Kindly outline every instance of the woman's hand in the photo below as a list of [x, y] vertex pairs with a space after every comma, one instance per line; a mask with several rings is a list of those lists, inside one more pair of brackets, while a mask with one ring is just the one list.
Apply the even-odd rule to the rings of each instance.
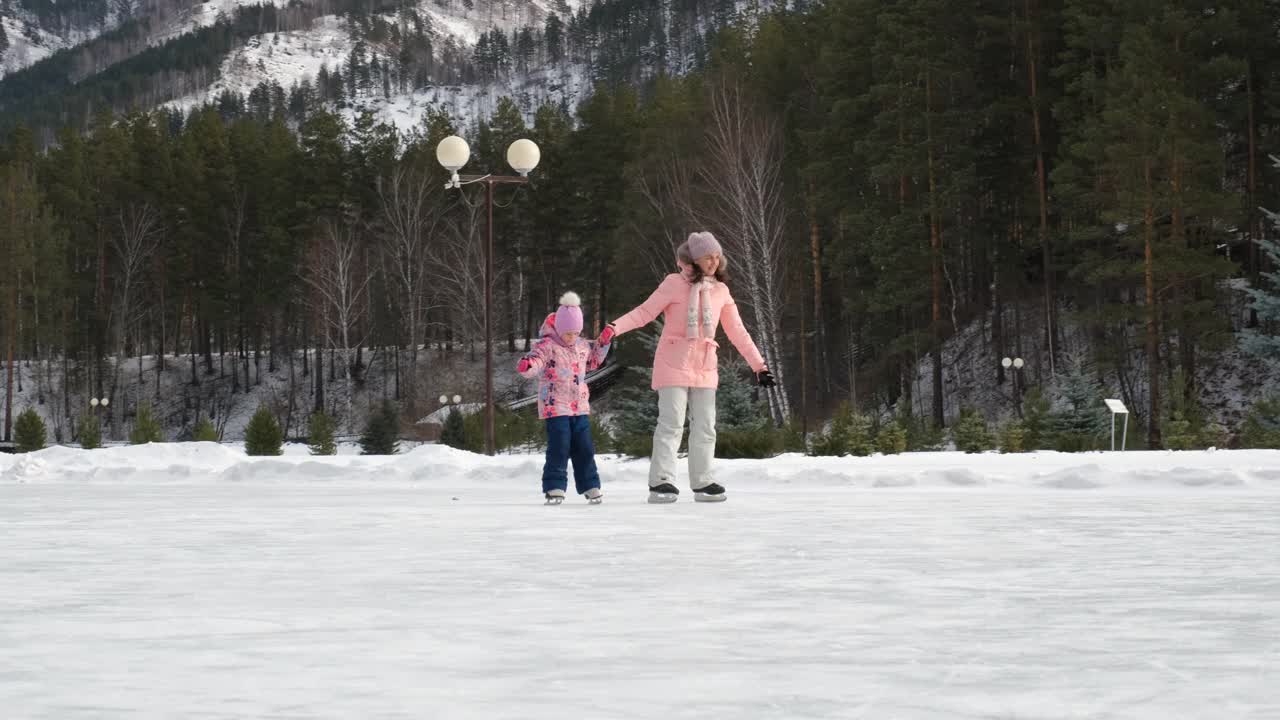
[[766, 368], [755, 374], [759, 385], [766, 388], [771, 388], [775, 386], [775, 379], [771, 372]]
[[614, 326], [611, 324], [606, 326], [597, 339], [597, 344], [602, 345], [606, 345], [610, 343], [616, 332]]

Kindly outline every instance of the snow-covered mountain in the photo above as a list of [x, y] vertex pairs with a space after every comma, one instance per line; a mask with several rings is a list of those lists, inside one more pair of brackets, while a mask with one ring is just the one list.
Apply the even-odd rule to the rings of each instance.
[[[561, 63], [537, 65], [495, 80], [438, 84], [384, 94], [378, 89], [351, 99], [345, 113], [349, 118], [362, 111], [371, 110], [377, 119], [407, 129], [418, 125], [431, 108], [446, 110], [461, 126], [491, 114], [500, 97], [511, 97], [529, 115], [546, 102], [564, 102], [573, 107], [591, 89], [586, 66], [567, 60]], [[246, 96], [263, 81], [289, 88], [299, 83], [315, 81], [323, 69], [333, 71], [345, 68], [361, 39], [345, 19], [337, 15], [324, 15], [314, 20], [307, 29], [268, 33], [255, 37], [229, 53], [222, 62], [217, 79], [208, 86], [167, 104], [183, 111], [210, 101], [227, 91]], [[430, 24], [431, 34], [438, 44], [468, 54], [484, 34], [496, 29], [508, 35], [524, 27], [541, 27], [549, 14], [575, 11], [585, 0], [477, 3], [471, 10], [459, 4], [455, 12], [446, 11], [437, 0], [424, 0], [416, 9]], [[387, 57], [395, 47], [387, 45], [370, 47], [371, 52]], [[389, 23], [401, 22], [395, 14], [384, 16]]]
[[[404, 129], [417, 125], [430, 107], [444, 109], [462, 126], [491, 113], [500, 97], [511, 97], [528, 114], [547, 101], [575, 107], [596, 80], [635, 81], [658, 72], [682, 73], [695, 66], [705, 52], [708, 32], [741, 16], [783, 4], [782, 0], [413, 0], [107, 0], [79, 0], [53, 5], [51, 0], [0, 0], [0, 113], [45, 113], [35, 124], [70, 121], [56, 92], [83, 92], [81, 107], [99, 107], [108, 97], [118, 111], [134, 107], [166, 106], [183, 110], [226, 97], [229, 92], [244, 98], [265, 83], [277, 97], [299, 87], [316, 89], [315, 95], [351, 116], [366, 109]], [[104, 82], [100, 93], [84, 86], [126, 62], [129, 68]], [[121, 98], [119, 87], [127, 86], [132, 95]]]
[[0, 6], [0, 24], [3, 28], [3, 37], [0, 41], [0, 77], [34, 64], [61, 50], [74, 49], [131, 21], [142, 24], [143, 46], [158, 45], [196, 29], [213, 24], [220, 16], [229, 17], [241, 6], [253, 4], [287, 4], [288, 0], [83, 0], [57, 3], [28, 0], [5, 0]]

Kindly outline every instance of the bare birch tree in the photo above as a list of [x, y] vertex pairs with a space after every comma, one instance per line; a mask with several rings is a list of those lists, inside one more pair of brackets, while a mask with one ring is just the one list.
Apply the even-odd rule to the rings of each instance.
[[[461, 320], [463, 330], [469, 339], [482, 338], [484, 327], [484, 283], [485, 255], [483, 235], [485, 204], [464, 202], [460, 209], [461, 218], [451, 224], [434, 250], [436, 254], [435, 270], [436, 280], [449, 296], [455, 317]], [[490, 286], [496, 286], [497, 277], [501, 275], [495, 257], [495, 273]]]
[[383, 237], [389, 276], [394, 279], [402, 296], [403, 317], [411, 351], [409, 397], [412, 401], [416, 396], [417, 361], [423, 318], [430, 309], [428, 297], [430, 255], [433, 246], [439, 239], [442, 209], [440, 184], [421, 172], [401, 166], [386, 181], [379, 179], [378, 190], [386, 230]]
[[139, 387], [143, 381], [142, 358], [143, 354], [141, 333], [136, 331], [136, 327], [145, 313], [135, 309], [137, 288], [141, 281], [143, 272], [151, 256], [159, 246], [162, 234], [160, 213], [148, 202], [137, 204], [132, 203], [121, 209], [118, 216], [119, 233], [111, 236], [110, 242], [119, 260], [119, 294], [117, 310], [117, 349], [120, 359], [116, 365], [118, 371], [125, 357], [127, 339], [131, 332], [134, 337], [139, 369]]
[[361, 267], [363, 256], [354, 225], [340, 221], [326, 220], [323, 225], [309, 252], [304, 280], [314, 293], [314, 301], [328, 347], [341, 349], [343, 353], [343, 370], [346, 383], [345, 402], [345, 418], [349, 430], [353, 427], [352, 406], [353, 353], [355, 347], [364, 345], [365, 337], [355, 337], [361, 314], [365, 309], [365, 288], [371, 276]]
[[[675, 270], [675, 252], [690, 231], [687, 204], [681, 200], [679, 194], [691, 191], [693, 185], [690, 164], [673, 158], [662, 164], [657, 179], [652, 179], [642, 175], [637, 179], [636, 189], [650, 213], [642, 225], [633, 218], [628, 224], [628, 231], [639, 240], [646, 260], [656, 279], [660, 280]], [[653, 240], [659, 229], [661, 234], [661, 240]]]
[[[684, 201], [688, 215], [714, 231], [735, 256], [730, 269], [747, 284], [745, 302], [754, 317], [754, 336], [778, 384], [767, 394], [772, 418], [779, 425], [791, 415], [778, 321], [782, 306], [782, 283], [785, 276], [785, 214], [782, 176], [783, 149], [781, 128], [777, 119], [751, 100], [736, 80], [722, 77], [712, 89], [706, 141], [707, 156], [696, 172], [703, 190], [698, 195], [677, 190], [673, 196]], [[681, 182], [692, 181], [674, 170], [672, 177]]]

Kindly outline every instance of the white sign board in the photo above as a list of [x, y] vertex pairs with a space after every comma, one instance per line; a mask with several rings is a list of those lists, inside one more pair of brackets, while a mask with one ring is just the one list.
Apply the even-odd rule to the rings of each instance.
[[1124, 415], [1124, 420], [1122, 434], [1121, 448], [1122, 452], [1125, 448], [1127, 437], [1127, 426], [1129, 413], [1126, 407], [1122, 401], [1118, 399], [1103, 399], [1111, 413], [1111, 450], [1115, 451], [1115, 431], [1116, 415]]

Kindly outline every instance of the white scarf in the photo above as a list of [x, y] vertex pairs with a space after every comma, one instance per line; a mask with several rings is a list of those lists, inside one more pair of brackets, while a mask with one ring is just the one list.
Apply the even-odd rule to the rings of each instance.
[[[686, 338], [692, 340], [714, 337], [714, 331], [710, 299], [710, 292], [713, 285], [713, 281], [705, 277], [699, 281], [691, 283], [686, 322]], [[701, 319], [699, 324], [699, 314]]]

